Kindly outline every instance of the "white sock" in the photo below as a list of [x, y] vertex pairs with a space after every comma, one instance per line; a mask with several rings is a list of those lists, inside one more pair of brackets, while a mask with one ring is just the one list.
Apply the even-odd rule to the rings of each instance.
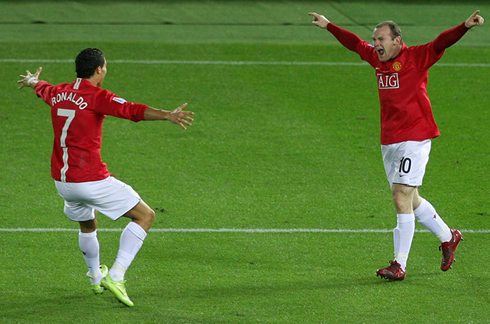
[[80, 230], [79, 235], [79, 246], [84, 258], [87, 265], [92, 284], [100, 284], [102, 277], [100, 270], [99, 242], [97, 236], [97, 231], [90, 233], [82, 233]]
[[449, 228], [437, 213], [434, 207], [426, 200], [422, 197], [422, 201], [418, 208], [414, 212], [418, 222], [428, 229], [432, 233], [442, 242], [446, 242], [452, 240], [452, 234]]
[[112, 280], [117, 281], [124, 280], [125, 273], [134, 259], [136, 255], [139, 251], [145, 239], [147, 234], [145, 230], [135, 222], [130, 222], [123, 231], [121, 235], [120, 241], [120, 245], [117, 257], [115, 262], [109, 272], [110, 276]]
[[399, 263], [403, 269], [406, 269], [409, 254], [415, 230], [415, 219], [414, 214], [397, 214], [397, 226], [394, 230], [394, 249], [395, 261]]

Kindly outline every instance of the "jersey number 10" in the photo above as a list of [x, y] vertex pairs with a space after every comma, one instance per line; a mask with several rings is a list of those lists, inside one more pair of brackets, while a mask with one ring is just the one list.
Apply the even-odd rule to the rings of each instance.
[[400, 174], [401, 172], [405, 173], [409, 173], [411, 168], [411, 159], [409, 158], [402, 158], [400, 161], [400, 165], [399, 170]]

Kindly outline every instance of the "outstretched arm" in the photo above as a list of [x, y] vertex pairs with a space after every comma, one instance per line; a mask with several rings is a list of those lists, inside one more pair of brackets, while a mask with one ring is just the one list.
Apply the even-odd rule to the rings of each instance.
[[475, 26], [481, 26], [484, 22], [484, 18], [479, 15], [480, 10], [477, 10], [463, 23], [440, 34], [434, 41], [434, 49], [438, 55], [447, 48], [451, 46], [464, 36], [465, 33], [470, 29]]
[[[153, 120], [168, 120], [173, 123], [178, 125], [184, 129], [187, 129], [186, 126], [192, 126], [191, 122], [195, 120], [189, 116], [195, 113], [188, 111], [182, 111], [188, 105], [186, 103], [172, 111], [162, 110], [150, 107], [147, 108], [144, 113], [144, 120], [152, 121]], [[33, 74], [27, 70], [25, 75], [20, 75], [21, 80], [16, 81], [21, 84], [19, 89], [26, 87], [30, 87], [34, 89], [39, 81], [39, 76], [42, 70], [42, 67], [39, 67], [37, 71]]]
[[39, 81], [39, 76], [42, 71], [42, 67], [39, 67], [36, 72], [37, 73], [31, 74], [31, 72], [27, 70], [25, 75], [20, 75], [21, 80], [16, 81], [21, 84], [19, 88], [18, 87], [19, 90], [25, 87], [30, 87], [34, 89], [37, 84]]
[[192, 126], [191, 122], [195, 120], [189, 116], [195, 114], [190, 111], [182, 111], [187, 106], [187, 102], [179, 107], [172, 111], [158, 109], [150, 107], [147, 108], [144, 114], [144, 120], [150, 121], [157, 120], [168, 120], [173, 123], [178, 125], [184, 129], [187, 129], [185, 125]]
[[313, 17], [312, 23], [318, 27], [326, 29], [334, 35], [340, 43], [348, 49], [352, 51], [356, 52], [357, 46], [363, 40], [358, 36], [351, 32], [341, 28], [332, 23], [325, 17], [314, 12], [310, 12], [309, 15]]

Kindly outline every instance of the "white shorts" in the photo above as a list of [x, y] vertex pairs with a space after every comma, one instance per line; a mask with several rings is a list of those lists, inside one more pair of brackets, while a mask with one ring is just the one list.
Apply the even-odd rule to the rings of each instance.
[[389, 182], [391, 187], [395, 184], [401, 184], [409, 186], [418, 187], [422, 186], [424, 176], [427, 164], [429, 160], [429, 156], [431, 148], [431, 139], [423, 141], [409, 141], [387, 145], [382, 145], [381, 149], [383, 158], [384, 166], [388, 182]]
[[129, 185], [111, 176], [103, 180], [90, 182], [73, 183], [54, 181], [59, 194], [65, 201], [64, 211], [68, 218], [76, 222], [93, 220], [95, 216], [94, 209], [114, 220], [118, 219], [125, 214], [139, 203], [141, 199], [139, 195]]

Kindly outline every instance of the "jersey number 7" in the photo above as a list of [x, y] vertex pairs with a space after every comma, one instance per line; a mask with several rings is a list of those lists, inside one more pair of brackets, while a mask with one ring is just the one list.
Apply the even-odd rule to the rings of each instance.
[[63, 151], [63, 162], [64, 164], [61, 170], [61, 181], [66, 183], [66, 173], [69, 169], [68, 160], [69, 155], [68, 153], [68, 149], [66, 146], [66, 139], [69, 127], [75, 116], [76, 110], [64, 109], [59, 108], [57, 111], [57, 115], [63, 117], [68, 117], [62, 129], [60, 140], [60, 144]]

